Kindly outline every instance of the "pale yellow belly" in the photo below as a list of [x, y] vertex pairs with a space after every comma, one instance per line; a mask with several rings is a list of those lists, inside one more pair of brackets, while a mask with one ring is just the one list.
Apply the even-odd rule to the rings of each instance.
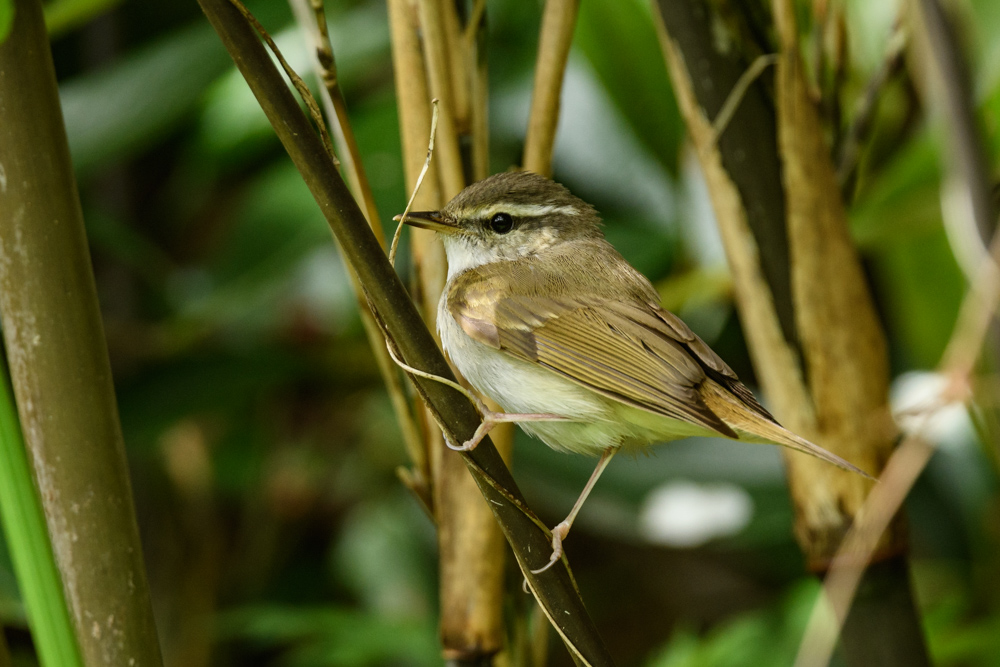
[[671, 440], [696, 435], [718, 435], [700, 426], [654, 414], [604, 396], [551, 371], [492, 348], [468, 337], [443, 307], [438, 314], [438, 328], [444, 349], [460, 372], [479, 392], [495, 401], [508, 413], [548, 413], [567, 417], [568, 421], [551, 422], [531, 421], [521, 422], [520, 426], [528, 433], [542, 440], [553, 449], [596, 456], [609, 447], [638, 448], [654, 442]]

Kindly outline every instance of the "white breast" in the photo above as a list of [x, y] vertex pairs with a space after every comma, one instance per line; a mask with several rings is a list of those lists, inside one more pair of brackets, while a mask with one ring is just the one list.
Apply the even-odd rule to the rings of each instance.
[[439, 305], [437, 324], [443, 348], [460, 372], [479, 392], [495, 401], [508, 413], [550, 413], [570, 418], [568, 422], [527, 422], [520, 424], [525, 431], [540, 438], [555, 449], [597, 455], [607, 447], [621, 444], [622, 437], [621, 426], [617, 424], [614, 402], [552, 372], [475, 341], [464, 332], [448, 311], [446, 303], [447, 288]]

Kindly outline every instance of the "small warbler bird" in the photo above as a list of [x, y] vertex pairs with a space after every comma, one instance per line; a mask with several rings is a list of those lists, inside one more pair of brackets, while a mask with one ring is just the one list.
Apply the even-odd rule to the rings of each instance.
[[725, 362], [677, 317], [661, 307], [655, 288], [604, 239], [597, 211], [559, 184], [529, 171], [497, 174], [468, 187], [439, 211], [408, 213], [403, 222], [439, 233], [448, 258], [448, 281], [438, 307], [437, 324], [443, 348], [460, 372], [478, 391], [494, 400], [506, 412], [494, 413], [479, 405], [485, 420], [473, 439], [454, 449], [473, 449], [494, 424], [513, 421], [555, 450], [600, 456], [600, 462], [568, 517], [553, 529], [553, 552], [545, 570], [562, 556], [562, 543], [586, 497], [615, 452], [691, 436], [721, 436], [742, 441], [783, 445], [868, 477], [866, 473], [837, 456], [781, 427]]

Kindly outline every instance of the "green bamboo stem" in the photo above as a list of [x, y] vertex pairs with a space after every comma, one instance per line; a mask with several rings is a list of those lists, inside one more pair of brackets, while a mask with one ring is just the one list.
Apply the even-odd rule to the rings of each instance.
[[[198, 0], [202, 8], [247, 81], [313, 195], [359, 277], [386, 332], [407, 364], [448, 379], [454, 377], [421, 317], [367, 225], [365, 219], [340, 176], [254, 32], [228, 0]], [[550, 552], [550, 534], [530, 510], [491, 441], [486, 439], [477, 449], [463, 456], [502, 528], [531, 588], [575, 657], [585, 664], [606, 665], [613, 663], [580, 598], [565, 560], [538, 576], [529, 571], [542, 565]], [[472, 404], [453, 389], [438, 382], [414, 378], [415, 385], [434, 416], [454, 441], [461, 442], [471, 436], [481, 421]]]
[[[30, 628], [41, 664], [46, 667], [77, 667], [83, 664], [73, 632], [73, 628], [51, 545], [49, 541], [41, 502], [34, 484], [26, 452], [5, 362], [0, 355], [0, 519], [26, 609]], [[0, 654], [7, 652], [0, 627]], [[0, 655], [0, 665], [11, 664], [7, 661]]]
[[27, 452], [43, 504], [49, 535], [62, 580], [77, 639], [86, 664], [158, 667], [162, 664], [152, 612], [108, 358], [79, 201], [65, 133], [52, 59], [39, 0], [17, 0], [13, 32], [0, 47], [0, 162], [0, 314], [15, 396]]

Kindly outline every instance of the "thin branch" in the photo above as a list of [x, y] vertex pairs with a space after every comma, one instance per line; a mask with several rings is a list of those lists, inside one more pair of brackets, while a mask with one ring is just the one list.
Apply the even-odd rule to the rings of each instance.
[[336, 63], [327, 25], [323, 0], [289, 0], [300, 28], [314, 46], [312, 64], [323, 85], [320, 91], [320, 98], [327, 116], [330, 120], [337, 151], [341, 159], [343, 172], [347, 175], [348, 183], [376, 236], [383, 245], [385, 236], [367, 175], [362, 163], [360, 153], [347, 110], [344, 96], [339, 84]]
[[434, 148], [437, 127], [439, 116], [439, 102], [435, 97], [431, 102], [433, 110], [430, 127], [430, 136], [425, 161], [417, 178], [410, 197], [402, 214], [398, 216], [399, 224], [393, 236], [388, 256], [389, 261], [394, 267], [396, 253], [400, 236], [414, 202], [418, 195], [425, 177], [431, 164]]
[[[898, 25], [892, 34], [884, 59], [869, 81], [855, 111], [838, 152], [837, 175], [842, 191], [846, 192], [856, 173], [864, 144], [869, 137], [879, 104], [886, 87], [903, 69], [905, 51], [908, 41], [905, 33]], [[844, 199], [850, 201], [849, 196]]]
[[712, 144], [717, 143], [727, 127], [749, 88], [763, 72], [766, 68], [777, 63], [780, 58], [780, 54], [765, 54], [756, 58], [751, 65], [739, 78], [712, 123]]
[[[291, 6], [308, 41], [314, 44], [312, 64], [324, 85], [320, 89], [320, 96], [331, 124], [338, 151], [343, 158], [341, 166], [350, 183], [355, 200], [366, 214], [367, 221], [380, 244], [385, 245], [384, 233], [367, 176], [363, 165], [337, 77], [334, 55], [329, 38], [322, 0], [290, 0]], [[360, 318], [396, 417], [408, 455], [418, 471], [426, 470], [426, 447], [415, 419], [399, 373], [386, 352], [382, 334], [370, 310], [366, 297], [355, 272], [348, 262], [347, 271], [358, 304]], [[417, 493], [425, 504], [430, 501], [425, 478], [411, 476], [409, 487]], [[272, 51], [277, 48], [270, 39], [268, 43]], [[266, 33], [263, 27], [257, 25], [258, 32]], [[284, 58], [279, 53], [275, 55], [283, 62]]]
[[551, 176], [553, 151], [559, 115], [562, 86], [579, 6], [579, 0], [547, 0], [542, 20], [531, 108], [525, 142], [523, 168], [547, 176]]
[[[454, 377], [417, 311], [317, 136], [310, 127], [252, 29], [227, 0], [198, 0], [253, 91], [279, 137], [316, 200], [365, 287], [375, 314], [405, 363], [435, 375]], [[495, 484], [523, 503], [523, 499], [509, 471], [488, 438], [473, 451], [462, 455], [502, 528], [521, 567], [534, 591], [572, 650], [585, 664], [613, 664], [611, 659], [583, 605], [568, 569], [562, 563], [538, 577], [527, 571], [542, 564], [550, 550], [547, 532], [540, 529], [522, 508], [497, 491]], [[469, 439], [480, 423], [473, 405], [452, 389], [434, 381], [417, 378], [413, 384], [455, 443]]]
[[232, 4], [253, 27], [266, 43], [299, 94], [306, 106], [327, 151], [335, 165], [339, 165], [331, 140], [317, 102], [306, 84], [286, 60], [269, 34], [257, 20], [241, 2], [237, 1]]

